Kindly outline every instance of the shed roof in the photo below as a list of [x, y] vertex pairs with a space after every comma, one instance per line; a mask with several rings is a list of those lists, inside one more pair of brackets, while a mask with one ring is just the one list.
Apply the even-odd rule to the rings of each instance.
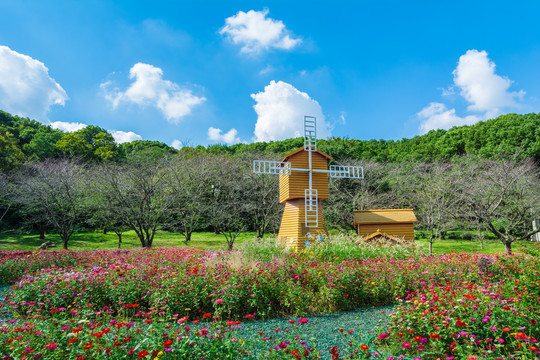
[[375, 209], [373, 210], [360, 210], [354, 211], [354, 226], [356, 227], [360, 224], [376, 224], [399, 223], [414, 223], [418, 221], [412, 209]]
[[[303, 146], [285, 155], [282, 161], [283, 162], [287, 161], [287, 159], [288, 159], [294, 155], [301, 152], [302, 151], [304, 151], [304, 147]], [[327, 154], [317, 149], [316, 152], [317, 153], [325, 157], [328, 161], [333, 160], [333, 158]]]

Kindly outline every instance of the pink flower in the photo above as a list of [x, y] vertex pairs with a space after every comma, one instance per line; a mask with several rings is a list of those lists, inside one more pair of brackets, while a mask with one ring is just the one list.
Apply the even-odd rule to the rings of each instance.
[[223, 299], [216, 299], [215, 302], [216, 306], [218, 304], [223, 304], [224, 300], [223, 302]]
[[402, 345], [402, 348], [411, 348], [411, 343], [405, 342], [407, 343], [403, 343]]
[[304, 318], [302, 318], [297, 321], [302, 324], [308, 323], [308, 319]]
[[50, 342], [51, 343], [47, 343], [44, 347], [49, 350], [53, 350], [57, 348], [58, 348], [58, 343], [54, 343]]

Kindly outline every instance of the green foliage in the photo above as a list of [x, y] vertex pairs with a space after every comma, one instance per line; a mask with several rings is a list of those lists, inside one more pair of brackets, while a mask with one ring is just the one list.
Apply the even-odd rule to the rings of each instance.
[[96, 126], [88, 126], [73, 133], [66, 134], [57, 142], [56, 147], [59, 151], [72, 157], [79, 157], [85, 160], [97, 160], [108, 161], [117, 159], [119, 154], [118, 149], [113, 137], [105, 130]]
[[8, 170], [20, 164], [23, 160], [24, 156], [20, 148], [17, 143], [16, 139], [6, 126], [0, 125], [0, 170]]
[[[522, 115], [516, 114], [508, 114], [469, 126], [455, 127], [449, 130], [432, 130], [426, 134], [407, 139], [395, 140], [358, 140], [346, 138], [333, 138], [319, 141], [319, 148], [337, 161], [345, 159], [371, 160], [379, 162], [430, 161], [447, 160], [467, 154], [474, 154], [484, 158], [495, 158], [505, 155], [514, 156], [518, 159], [532, 158], [540, 162], [540, 114], [531, 113]], [[66, 134], [33, 120], [16, 116], [0, 111], [0, 126], [4, 126], [13, 136], [16, 144], [24, 153], [24, 158], [42, 160], [46, 158], [58, 156], [58, 152], [81, 159], [99, 161], [121, 160], [136, 153], [156, 160], [179, 151], [159, 141], [138, 140], [118, 145], [107, 131], [97, 126], [90, 126], [71, 134]], [[184, 154], [227, 154], [235, 157], [244, 154], [267, 154], [280, 156], [303, 145], [303, 138], [296, 138], [279, 141], [229, 145], [220, 144], [207, 146], [184, 147], [179, 152]], [[60, 139], [58, 134], [64, 134]]]

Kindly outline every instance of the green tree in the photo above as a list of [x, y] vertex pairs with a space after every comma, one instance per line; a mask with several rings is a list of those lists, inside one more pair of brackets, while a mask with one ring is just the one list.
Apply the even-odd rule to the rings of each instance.
[[115, 159], [118, 157], [118, 148], [112, 136], [105, 130], [96, 126], [88, 126], [75, 132], [66, 134], [56, 143], [56, 147], [59, 151], [68, 155], [71, 157], [75, 157], [90, 161], [95, 160], [107, 161]]
[[58, 156], [58, 151], [56, 145], [58, 141], [62, 138], [64, 134], [62, 131], [53, 129], [49, 126], [42, 126], [35, 134], [28, 144], [23, 145], [23, 151], [29, 159], [40, 161], [48, 158], [52, 158]]
[[21, 164], [24, 160], [24, 155], [23, 153], [18, 145], [17, 140], [13, 135], [6, 126], [0, 125], [0, 171], [5, 171], [13, 168]]

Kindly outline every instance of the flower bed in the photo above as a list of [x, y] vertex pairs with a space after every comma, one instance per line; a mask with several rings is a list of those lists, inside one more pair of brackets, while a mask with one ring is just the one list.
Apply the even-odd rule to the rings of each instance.
[[[302, 337], [289, 337], [294, 329], [279, 335], [249, 336], [230, 327], [227, 322], [249, 321], [287, 316], [307, 316], [400, 302], [388, 325], [378, 332], [373, 344], [380, 352], [406, 357], [426, 359], [458, 359], [473, 356], [493, 358], [515, 354], [523, 359], [538, 357], [537, 340], [540, 336], [539, 276], [540, 262], [538, 256], [520, 255], [487, 257], [479, 254], [453, 253], [435, 257], [413, 256], [395, 258], [345, 259], [304, 255], [296, 255], [239, 266], [228, 263], [226, 253], [175, 249], [160, 250], [71, 252], [48, 252], [0, 256], [0, 274], [9, 281], [7, 269], [19, 269], [20, 278], [16, 281], [3, 306], [18, 318], [2, 324], [2, 346], [20, 357], [25, 350], [15, 334], [26, 333], [32, 350], [41, 352], [44, 358], [58, 349], [69, 352], [89, 350], [91, 358], [108, 357], [107, 352], [120, 351], [126, 358], [149, 357], [167, 358], [184, 350], [208, 359], [213, 351], [229, 352], [232, 358], [329, 357], [333, 359], [371, 357], [375, 352], [366, 343], [351, 338], [346, 346], [317, 349], [315, 344]], [[74, 335], [65, 335], [61, 329], [69, 325], [70, 331], [88, 322], [98, 328], [89, 329], [84, 341], [67, 343]], [[199, 342], [187, 341], [179, 322], [206, 327], [204, 336], [191, 332]], [[139, 344], [133, 353], [123, 345], [114, 350], [110, 342], [128, 334]], [[107, 330], [97, 338], [109, 340], [98, 347], [94, 334]], [[172, 340], [171, 355], [159, 345]], [[94, 350], [84, 348], [94, 336]], [[118, 328], [110, 326], [111, 322], [129, 324]], [[26, 260], [30, 264], [25, 271], [20, 270]], [[358, 329], [341, 329], [344, 334]], [[136, 331], [142, 328], [140, 338]]]

